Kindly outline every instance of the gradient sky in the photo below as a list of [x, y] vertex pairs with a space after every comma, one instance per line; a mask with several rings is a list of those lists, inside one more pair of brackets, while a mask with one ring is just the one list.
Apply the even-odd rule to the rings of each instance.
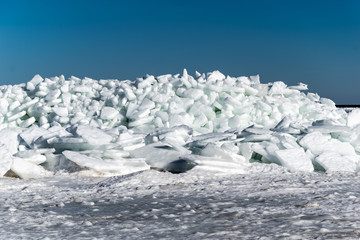
[[159, 1], [116, 1], [104, 0], [100, 1], [34, 0], [0, 0], [0, 85], [27, 82], [37, 73], [45, 77], [60, 75], [83, 77], [87, 76], [96, 79], [134, 79], [148, 73], [154, 75], [182, 73], [184, 67], [193, 75], [194, 71], [205, 72], [219, 70], [227, 75], [236, 76], [260, 74], [261, 82], [283, 81], [289, 85], [303, 82], [309, 85], [310, 91], [332, 99], [338, 104], [360, 104], [360, 1], [356, 0], [288, 0], [198, 1], [177, 0]]

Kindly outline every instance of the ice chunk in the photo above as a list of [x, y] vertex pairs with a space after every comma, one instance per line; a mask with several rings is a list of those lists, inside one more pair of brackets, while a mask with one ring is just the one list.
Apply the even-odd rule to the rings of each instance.
[[204, 114], [202, 112], [195, 120], [193, 123], [193, 125], [198, 126], [196, 127], [201, 127], [205, 126], [208, 122], [208, 120]]
[[101, 116], [100, 114], [101, 119], [106, 120], [110, 120], [114, 119], [118, 114], [119, 116], [119, 111], [112, 107], [103, 107], [101, 111]]
[[215, 70], [217, 71], [214, 71], [210, 73], [209, 72], [207, 77], [208, 81], [220, 80], [224, 80], [225, 79], [225, 75], [220, 72], [221, 71]]
[[92, 88], [89, 86], [76, 86], [72, 89], [74, 92], [83, 93], [87, 93], [92, 91]]
[[130, 122], [128, 125], [130, 127], [134, 127], [132, 128], [136, 127], [149, 123], [154, 119], [154, 116], [147, 116], [149, 117], [145, 117], [135, 121]]
[[141, 143], [133, 144], [134, 145], [123, 146], [123, 150], [126, 151], [132, 151], [134, 150], [142, 147], [146, 145], [142, 142]]
[[20, 132], [20, 137], [24, 140], [27, 145], [31, 147], [34, 142], [35, 141], [42, 136], [48, 134], [49, 132], [49, 131], [43, 128], [41, 128], [37, 126], [32, 126], [32, 127], [27, 129], [21, 133]]
[[82, 137], [85, 141], [92, 145], [101, 145], [110, 143], [112, 140], [112, 136], [97, 128], [95, 128], [87, 126], [79, 126], [78, 128], [77, 126], [76, 134], [77, 134]]
[[127, 98], [128, 99], [131, 101], [136, 99], [136, 96], [133, 91], [129, 88], [124, 88], [124, 91]]
[[127, 115], [128, 118], [134, 120], [139, 120], [137, 119], [148, 117], [151, 112], [150, 109], [144, 109], [142, 110], [134, 110], [131, 114]]
[[29, 157], [23, 158], [21, 159], [24, 160], [27, 162], [28, 162], [38, 165], [45, 162], [48, 159], [43, 155], [37, 154], [39, 155], [34, 155]]
[[252, 147], [251, 149], [251, 144], [249, 143], [241, 143], [239, 148], [240, 152], [241, 155], [244, 156], [247, 161], [249, 161], [251, 159], [253, 152]]
[[168, 144], [174, 148], [175, 150], [179, 151], [182, 155], [191, 154], [191, 151], [189, 150], [185, 147], [182, 146], [184, 145], [183, 143], [180, 139], [180, 142], [179, 139], [171, 137], [166, 137], [161, 141], [165, 144]]
[[267, 141], [271, 140], [272, 135], [270, 134], [254, 134], [246, 136], [244, 141], [247, 142], [260, 142]]
[[185, 125], [179, 125], [181, 126], [177, 126], [170, 128], [160, 128], [153, 131], [146, 135], [145, 139], [145, 143], [148, 144], [165, 140], [166, 139], [171, 139], [176, 142], [180, 145], [184, 145], [189, 139], [193, 132], [193, 130], [189, 127]]
[[252, 151], [262, 156], [263, 157], [269, 162], [275, 163], [280, 165], [280, 164], [279, 160], [275, 154], [276, 151], [280, 149], [276, 146], [276, 144], [269, 142], [266, 141], [259, 143], [253, 143], [251, 146]]
[[47, 160], [42, 165], [44, 168], [45, 169], [49, 171], [56, 172], [60, 170], [64, 170], [71, 173], [72, 172], [77, 172], [82, 170], [82, 168], [75, 163], [67, 159], [63, 154], [58, 154], [48, 153], [46, 154], [45, 155]]
[[14, 121], [21, 118], [22, 117], [26, 115], [26, 111], [23, 111], [16, 113], [12, 115], [8, 116], [7, 120], [10, 121], [8, 122]]
[[27, 119], [22, 122], [21, 125], [22, 128], [27, 128], [35, 123], [36, 121], [35, 117], [31, 117]]
[[12, 156], [14, 154], [18, 151], [19, 139], [18, 141], [18, 136], [21, 131], [21, 129], [19, 128], [5, 128], [1, 130], [0, 131], [0, 145], [4, 145]]
[[40, 129], [46, 131], [39, 137], [34, 140], [34, 145], [40, 146], [44, 147], [48, 147], [46, 145], [44, 146], [44, 143], [48, 140], [52, 138], [54, 139], [56, 138], [69, 137], [73, 135], [62, 127], [58, 126], [53, 126], [53, 127], [46, 129], [48, 130], [42, 128]]
[[115, 159], [119, 158], [130, 157], [130, 153], [127, 151], [120, 150], [114, 149], [108, 149], [103, 152], [103, 157], [106, 158], [110, 158]]
[[9, 105], [8, 101], [6, 100], [8, 99], [1, 98], [0, 101], [0, 113], [4, 115], [7, 114], [8, 109]]
[[355, 127], [355, 126], [360, 124], [360, 109], [358, 108], [356, 108], [352, 110], [347, 116], [347, 126], [352, 128]]
[[136, 145], [143, 142], [144, 138], [144, 135], [140, 134], [133, 135], [128, 132], [123, 132], [125, 133], [121, 133], [118, 138], [117, 141], [118, 144], [124, 147], [125, 146], [129, 146]]
[[8, 117], [14, 115], [14, 114], [19, 112], [18, 109], [18, 107], [22, 104], [17, 100], [14, 101], [13, 99], [13, 102], [9, 105], [8, 110], [10, 111], [6, 114]]
[[10, 169], [13, 161], [13, 159], [8, 149], [4, 144], [0, 144], [0, 177], [4, 176]]
[[70, 150], [79, 151], [91, 149], [101, 148], [104, 146], [97, 146], [91, 145], [83, 140], [82, 138], [61, 137], [55, 137], [53, 138], [47, 139], [47, 141], [46, 141], [50, 147], [55, 148], [57, 153], [61, 152], [65, 150]]
[[273, 131], [285, 133], [294, 134], [300, 134], [303, 128], [304, 127], [293, 125], [289, 117], [285, 117], [273, 128], [270, 129]]
[[297, 139], [293, 136], [289, 134], [285, 133], [281, 133], [279, 134], [273, 134], [273, 136], [277, 138], [279, 140], [279, 144], [278, 144], [280, 148], [288, 149], [299, 148], [301, 148], [300, 147], [297, 142]]
[[56, 114], [62, 117], [67, 117], [68, 115], [68, 109], [65, 107], [54, 107], [53, 110]]
[[323, 153], [315, 159], [316, 162], [328, 172], [340, 171], [349, 172], [353, 172], [355, 171], [357, 166], [355, 162], [353, 160], [339, 154], [340, 153], [334, 152], [329, 151], [324, 153]]
[[59, 98], [61, 94], [61, 93], [60, 89], [57, 89], [53, 90], [48, 93], [47, 94], [45, 98], [46, 101], [50, 101], [49, 102]]
[[240, 116], [236, 115], [234, 116], [230, 118], [229, 117], [228, 123], [229, 127], [234, 128], [241, 128], [242, 126], [242, 120]]
[[23, 150], [16, 153], [15, 156], [22, 158], [30, 158], [34, 156], [37, 156], [43, 154], [51, 153], [55, 152], [55, 149], [51, 148], [46, 148], [42, 149], [39, 149]]
[[39, 103], [39, 98], [35, 97], [35, 98], [28, 101], [24, 103], [18, 107], [18, 111], [26, 110], [27, 109], [31, 106], [37, 103], [38, 101]]
[[302, 83], [298, 83], [298, 85], [294, 86], [290, 86], [287, 88], [292, 89], [302, 91], [308, 90], [308, 88], [307, 84]]
[[37, 74], [31, 79], [33, 80], [29, 81], [33, 86], [36, 86], [44, 80], [39, 74]]
[[274, 129], [285, 129], [290, 127], [291, 121], [288, 117], [285, 116], [275, 127]]
[[190, 163], [194, 164], [195, 169], [200, 170], [202, 170], [214, 172], [220, 172], [228, 174], [243, 174], [247, 172], [248, 166], [244, 164], [237, 162], [229, 161], [225, 161], [216, 157], [210, 157], [195, 155], [186, 155], [181, 157], [182, 160], [186, 160]]
[[248, 127], [242, 131], [241, 136], [245, 136], [253, 134], [262, 135], [269, 134], [272, 132], [268, 129], [264, 128], [260, 126], [253, 125]]
[[60, 89], [64, 96], [64, 93], [68, 93], [69, 91], [69, 83], [68, 82], [64, 82], [64, 83], [61, 87]]
[[[170, 115], [169, 122], [169, 126], [172, 127], [182, 125], [190, 125], [192, 124], [194, 120], [194, 116], [191, 114], [186, 113], [184, 112], [180, 112], [182, 113]], [[207, 122], [210, 123], [210, 122], [211, 121]]]
[[13, 163], [11, 167], [11, 170], [19, 177], [23, 179], [33, 179], [52, 176], [51, 175], [53, 174], [50, 172], [45, 170], [44, 168], [40, 166], [27, 161], [20, 158], [14, 157], [13, 159]]
[[311, 159], [306, 155], [304, 150], [301, 148], [295, 148], [291, 149], [279, 150], [275, 151], [275, 152], [281, 165], [291, 170], [297, 171], [301, 171], [312, 172], [314, 169]]
[[250, 75], [249, 80], [253, 83], [251, 84], [257, 85], [255, 84], [260, 84], [260, 77], [258, 73], [257, 75], [251, 76]]
[[236, 139], [236, 135], [233, 133], [206, 133], [208, 134], [197, 135], [199, 136], [195, 136], [191, 139], [194, 141], [188, 143], [187, 145], [190, 147], [198, 148], [200, 147], [201, 148], [205, 147], [208, 143], [212, 143], [221, 141], [230, 140], [234, 140]]
[[189, 89], [184, 92], [184, 96], [188, 98], [190, 98], [196, 100], [200, 99], [204, 94], [204, 93], [201, 89], [197, 89], [191, 88]]
[[334, 102], [330, 99], [326, 98], [320, 98], [321, 103], [330, 107], [336, 108], [334, 107], [336, 107]]
[[258, 92], [258, 90], [250, 86], [244, 86], [245, 92], [247, 96], [253, 96], [257, 94]]
[[287, 88], [286, 84], [280, 81], [276, 81], [278, 82], [274, 82], [269, 91], [269, 95], [276, 95], [280, 94], [281, 95], [287, 93]]
[[313, 131], [324, 133], [339, 133], [346, 132], [350, 131], [350, 128], [346, 126], [311, 126], [307, 128], [308, 133], [309, 132], [315, 132]]
[[201, 151], [201, 155], [205, 156], [218, 158], [222, 159], [226, 161], [238, 162], [239, 163], [244, 164], [247, 162], [245, 158], [245, 157], [236, 154], [225, 150], [217, 146], [213, 143], [208, 143], [205, 148]]
[[130, 153], [131, 156], [137, 158], [145, 158], [148, 165], [149, 165], [154, 168], [161, 169], [166, 169], [166, 166], [172, 162], [179, 160], [182, 153], [178, 152], [176, 149], [171, 146], [167, 144], [159, 143], [153, 143], [151, 144], [150, 144], [132, 151]]
[[155, 108], [155, 103], [147, 98], [145, 98], [139, 107], [139, 110], [151, 109]]
[[319, 154], [323, 152], [324, 150], [324, 146], [326, 146], [329, 142], [331, 137], [329, 135], [325, 135], [319, 132], [313, 132], [311, 133], [306, 135], [300, 140], [299, 144], [305, 148], [308, 149], [310, 149], [311, 152], [315, 154]]
[[338, 125], [338, 123], [331, 119], [320, 119], [322, 120], [317, 120], [312, 123], [312, 126], [308, 127], [307, 130], [309, 132], [318, 131], [316, 132], [327, 133], [331, 133], [346, 132], [350, 131], [350, 128], [346, 126]]
[[305, 149], [309, 149], [313, 154], [318, 155], [319, 155], [325, 152], [330, 151], [335, 152], [342, 155], [355, 155], [355, 151], [351, 144], [347, 142], [342, 142], [338, 140], [334, 139], [331, 139], [330, 135], [325, 135], [319, 132], [313, 132], [306, 135], [300, 140], [299, 144], [305, 148]]
[[121, 161], [106, 161], [102, 159], [98, 158], [92, 157], [87, 156], [78, 152], [70, 151], [64, 151], [63, 154], [65, 157], [74, 162], [78, 165], [84, 168], [88, 168], [97, 171], [101, 173], [120, 174], [126, 174], [143, 170], [149, 169], [149, 166], [145, 164], [144, 159], [128, 159]]

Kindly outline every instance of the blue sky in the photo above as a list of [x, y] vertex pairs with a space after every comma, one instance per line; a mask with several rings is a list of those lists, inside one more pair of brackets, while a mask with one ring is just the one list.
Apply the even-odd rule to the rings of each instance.
[[80, 1], [0, 0], [0, 84], [15, 84], [28, 81], [37, 73], [47, 78], [58, 75], [99, 78], [133, 79], [148, 74], [158, 75], [169, 73], [181, 73], [183, 68], [187, 68], [189, 73], [218, 70], [232, 76], [259, 74], [262, 82], [283, 81], [289, 85], [301, 82], [309, 84], [310, 91], [332, 99], [338, 104], [360, 104], [360, 0], [311, 0], [283, 0], [203, 1], [188, 0], [156, 1], [113, 1], [109, 0], [95, 1]]

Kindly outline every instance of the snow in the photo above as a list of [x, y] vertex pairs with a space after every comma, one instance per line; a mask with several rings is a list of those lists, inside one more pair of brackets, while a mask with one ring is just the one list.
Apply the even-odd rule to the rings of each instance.
[[239, 239], [358, 239], [360, 233], [358, 221], [359, 201], [360, 194], [354, 183], [360, 180], [358, 173], [336, 173], [328, 174], [312, 172], [295, 172], [274, 164], [262, 164], [254, 163], [246, 174], [220, 175], [194, 168], [185, 173], [175, 174], [150, 170], [108, 178], [90, 178], [80, 177], [77, 172], [70, 175], [33, 180], [24, 180], [5, 178], [0, 179], [0, 239], [106, 239], [110, 238], [127, 239]]

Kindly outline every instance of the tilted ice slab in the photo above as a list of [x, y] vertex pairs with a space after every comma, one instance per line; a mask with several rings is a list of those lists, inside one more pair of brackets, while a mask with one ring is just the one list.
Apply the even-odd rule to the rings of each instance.
[[252, 162], [275, 163], [296, 171], [311, 171], [315, 170], [328, 171], [355, 171], [359, 170], [360, 132], [359, 110], [354, 110], [348, 114], [344, 111], [336, 108], [334, 102], [313, 93], [305, 93], [307, 86], [301, 83], [296, 86], [287, 86], [284, 82], [260, 83], [259, 76], [243, 77], [229, 77], [217, 71], [206, 74], [195, 73], [195, 77], [191, 76], [184, 70], [182, 76], [169, 74], [156, 77], [150, 75], [131, 81], [80, 79], [73, 76], [66, 80], [63, 76], [43, 79], [39, 74], [26, 84], [0, 86], [0, 174], [25, 178], [32, 178], [52, 175], [57, 173], [86, 171], [102, 175], [120, 175], [151, 168], [175, 172], [183, 172], [193, 168], [228, 173], [245, 173]]

